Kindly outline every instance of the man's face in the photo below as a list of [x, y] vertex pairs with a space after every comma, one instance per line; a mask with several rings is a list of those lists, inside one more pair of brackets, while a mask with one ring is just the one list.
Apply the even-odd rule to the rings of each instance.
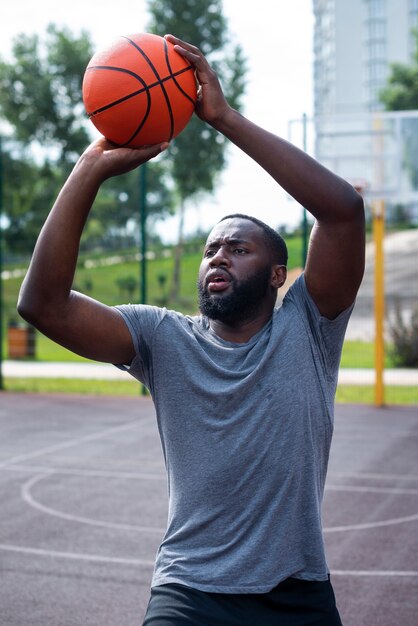
[[271, 303], [272, 293], [272, 262], [260, 227], [248, 220], [234, 218], [218, 223], [210, 234], [205, 247], [199, 273], [198, 289], [199, 293], [199, 306], [202, 313], [211, 319], [216, 319], [228, 323], [232, 323], [249, 318], [265, 305], [267, 301]]

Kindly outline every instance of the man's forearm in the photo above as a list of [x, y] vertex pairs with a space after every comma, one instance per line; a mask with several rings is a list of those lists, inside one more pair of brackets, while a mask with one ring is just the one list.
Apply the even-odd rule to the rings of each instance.
[[69, 301], [77, 260], [80, 240], [84, 226], [100, 185], [108, 178], [129, 172], [157, 155], [169, 145], [165, 143], [136, 149], [118, 148], [102, 138], [89, 146], [80, 158], [62, 189], [38, 239], [28, 272], [22, 286], [18, 306], [19, 313], [29, 321], [42, 320], [45, 314], [54, 306], [55, 311], [68, 312], [67, 305]]
[[26, 318], [40, 314], [45, 306], [56, 305], [66, 300], [69, 296], [74, 277], [77, 262], [80, 240], [86, 220], [100, 185], [100, 180], [92, 174], [88, 163], [81, 157], [62, 189], [41, 232], [36, 245], [29, 269], [22, 286], [18, 303], [19, 312]]
[[194, 65], [201, 90], [201, 95], [196, 106], [196, 111], [200, 118], [225, 136], [246, 153], [272, 176], [276, 182], [302, 205], [311, 212], [316, 219], [324, 223], [338, 223], [351, 221], [354, 216], [361, 215], [362, 207], [362, 200], [351, 185], [325, 168], [298, 148], [251, 122], [229, 106], [222, 91], [218, 78], [199, 49], [192, 45], [169, 34], [167, 38], [174, 44], [177, 51]]
[[315, 218], [320, 221], [343, 221], [352, 217], [352, 207], [356, 202], [357, 194], [351, 185], [324, 167], [304, 152], [283, 139], [265, 130], [251, 122], [231, 108], [228, 113], [212, 125], [252, 158], [272, 176], [291, 196], [312, 213]]

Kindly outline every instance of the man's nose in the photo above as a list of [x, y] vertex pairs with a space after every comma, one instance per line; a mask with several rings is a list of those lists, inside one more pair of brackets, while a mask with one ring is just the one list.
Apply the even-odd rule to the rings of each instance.
[[210, 258], [210, 265], [214, 267], [216, 267], [222, 265], [229, 265], [230, 261], [228, 256], [223, 246], [219, 247], [215, 254]]

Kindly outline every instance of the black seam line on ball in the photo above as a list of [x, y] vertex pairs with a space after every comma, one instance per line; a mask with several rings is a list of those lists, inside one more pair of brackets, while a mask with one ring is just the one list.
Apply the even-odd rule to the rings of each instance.
[[[110, 70], [121, 71], [128, 74], [133, 76], [143, 85], [143, 89], [138, 91], [146, 94], [147, 105], [145, 113], [142, 119], [137, 127], [134, 132], [124, 144], [115, 144], [125, 146], [129, 144], [138, 134], [142, 129], [146, 122], [151, 108], [151, 99], [150, 95], [149, 90], [144, 80], [139, 76], [129, 70], [122, 68], [110, 68]], [[118, 104], [129, 99], [133, 95], [129, 93], [129, 95], [117, 101], [112, 103], [106, 107], [102, 107], [102, 111], [103, 110], [109, 109]], [[97, 111], [98, 114], [101, 111]]]
[[193, 67], [190, 66], [178, 71], [174, 74], [161, 79], [150, 85], [146, 86], [144, 82], [139, 75], [129, 70], [123, 68], [110, 66], [95, 66], [88, 68], [88, 71], [103, 70], [117, 71], [129, 74], [140, 81], [144, 86], [144, 87], [104, 106], [97, 109], [91, 113], [88, 113], [88, 117], [90, 118], [114, 106], [122, 103], [142, 93], [147, 92], [151, 89], [187, 71]]
[[170, 101], [167, 93], [161, 78], [157, 70], [154, 65], [145, 52], [139, 45], [132, 40], [127, 37], [124, 37], [143, 57], [149, 65], [156, 77], [163, 93], [166, 103], [169, 115], [170, 121], [170, 135], [168, 139], [169, 142], [173, 138], [174, 130], [174, 118], [172, 109]]
[[[176, 74], [173, 73], [169, 58], [168, 52], [168, 48], [166, 40], [164, 39], [165, 56], [166, 60], [167, 67], [170, 73], [170, 77], [174, 80], [173, 81], [179, 90], [193, 105], [194, 107], [195, 103], [195, 102], [193, 98], [188, 95], [187, 93], [181, 86], [176, 79], [176, 75], [180, 74], [179, 73], [178, 71]], [[189, 66], [190, 68], [193, 66]]]

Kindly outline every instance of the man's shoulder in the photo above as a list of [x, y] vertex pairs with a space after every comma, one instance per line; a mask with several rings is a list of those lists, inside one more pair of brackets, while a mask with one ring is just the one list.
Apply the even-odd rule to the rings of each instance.
[[286, 310], [287, 307], [292, 304], [296, 304], [302, 302], [306, 299], [307, 291], [303, 271], [299, 270], [291, 275], [290, 283], [286, 283], [286, 289], [279, 292], [279, 295], [275, 309], [278, 313], [281, 309]]
[[135, 312], [139, 320], [144, 320], [155, 328], [159, 327], [164, 328], [169, 328], [169, 332], [173, 333], [181, 329], [190, 329], [197, 326], [201, 331], [205, 330], [206, 326], [204, 317], [200, 315], [191, 315], [183, 313], [177, 310], [164, 307], [160, 307], [151, 305], [136, 305]]
[[123, 314], [130, 317], [162, 319], [166, 318], [173, 320], [181, 321], [187, 319], [195, 319], [191, 316], [188, 316], [178, 311], [164, 307], [146, 304], [121, 304], [114, 307]]

